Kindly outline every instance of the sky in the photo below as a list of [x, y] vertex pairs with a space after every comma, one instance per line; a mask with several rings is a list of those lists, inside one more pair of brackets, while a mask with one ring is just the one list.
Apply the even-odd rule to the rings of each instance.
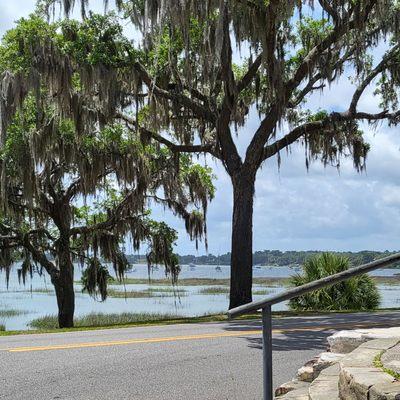
[[[353, 169], [351, 160], [344, 160], [340, 170], [314, 163], [307, 173], [305, 165], [304, 150], [301, 146], [293, 146], [288, 154], [282, 152], [282, 163], [279, 170], [276, 158], [268, 160], [257, 175], [254, 212], [254, 250], [274, 249], [283, 250], [327, 250], [348, 251], [371, 250], [400, 250], [400, 139], [399, 128], [388, 128], [384, 123], [374, 128], [363, 126], [366, 139], [371, 145], [366, 172], [359, 174]], [[218, 162], [207, 158], [207, 164], [213, 168], [216, 176], [216, 197], [210, 205], [208, 213], [208, 231], [209, 253], [222, 254], [230, 250], [232, 202], [232, 192], [230, 178]], [[348, 81], [351, 71], [322, 95], [317, 93], [308, 102], [314, 108], [343, 111], [349, 103], [353, 88]], [[0, 5], [0, 34], [11, 28], [16, 20], [33, 12], [35, 0], [4, 1]], [[170, 213], [158, 209], [153, 212], [156, 218], [163, 219], [178, 231], [179, 235], [176, 251], [180, 254], [206, 254], [205, 247], [201, 243], [197, 252], [194, 243], [189, 240], [184, 228], [184, 224]], [[242, 155], [259, 121], [256, 113], [251, 113], [249, 120], [235, 140]], [[368, 112], [377, 111], [379, 101], [369, 89], [361, 99], [359, 109]], [[96, 11], [103, 12], [102, 0], [91, 0], [91, 5]]]

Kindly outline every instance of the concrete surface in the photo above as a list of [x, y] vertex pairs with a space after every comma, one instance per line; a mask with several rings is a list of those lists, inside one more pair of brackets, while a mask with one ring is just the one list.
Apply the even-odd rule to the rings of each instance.
[[[262, 353], [260, 321], [252, 321], [161, 326], [36, 335], [0, 337], [0, 400], [42, 400], [53, 399], [76, 400], [159, 400], [163, 399], [246, 400], [260, 399], [262, 391], [261, 365]], [[326, 337], [336, 329], [352, 326], [392, 325], [399, 320], [400, 312], [370, 314], [343, 314], [315, 317], [296, 317], [274, 320], [274, 333], [273, 337], [274, 387], [291, 379], [305, 362], [326, 349]]]

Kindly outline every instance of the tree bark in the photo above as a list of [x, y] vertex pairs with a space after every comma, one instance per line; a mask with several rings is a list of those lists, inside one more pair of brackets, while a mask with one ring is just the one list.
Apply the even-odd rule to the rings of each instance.
[[252, 284], [253, 274], [252, 269], [253, 265], [252, 252], [253, 208], [255, 181], [255, 172], [250, 173], [248, 172], [243, 173], [243, 168], [237, 176], [232, 177], [233, 189], [233, 205], [231, 255], [230, 305], [229, 309], [248, 303], [252, 301]]
[[75, 302], [74, 283], [74, 267], [71, 258], [68, 242], [58, 243], [58, 254], [59, 274], [53, 282], [55, 289], [58, 307], [58, 316], [59, 328], [70, 328], [74, 326], [73, 318], [74, 319]]

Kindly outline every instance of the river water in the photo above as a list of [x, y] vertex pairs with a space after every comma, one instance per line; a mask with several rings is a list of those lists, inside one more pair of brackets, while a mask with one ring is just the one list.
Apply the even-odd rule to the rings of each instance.
[[[109, 298], [104, 302], [96, 301], [86, 294], [81, 292], [81, 285], [76, 283], [76, 317], [94, 312], [111, 313], [120, 313], [124, 312], [141, 313], [175, 314], [182, 316], [196, 316], [213, 313], [226, 312], [228, 305], [228, 297], [226, 293], [220, 294], [204, 294], [200, 292], [208, 287], [203, 285], [190, 286], [179, 284], [180, 289], [185, 289], [184, 296], [178, 297], [172, 295], [146, 298]], [[57, 313], [56, 299], [48, 277], [35, 275], [26, 282], [25, 286], [19, 283], [14, 269], [7, 289], [4, 274], [0, 274], [0, 323], [5, 324], [7, 330], [29, 329], [29, 322], [33, 319], [47, 315], [53, 315]], [[217, 271], [215, 266], [195, 266], [195, 268], [183, 265], [179, 280], [191, 278], [229, 279], [229, 266], [220, 266], [220, 271]], [[379, 288], [382, 297], [381, 308], [391, 308], [400, 307], [400, 287], [396, 285], [379, 284]], [[286, 278], [301, 270], [288, 267], [270, 267], [256, 267], [253, 271], [255, 278]], [[254, 296], [255, 300], [284, 291], [284, 287], [274, 283], [266, 286], [254, 285], [254, 291], [263, 293]], [[133, 270], [127, 274], [127, 278], [148, 279], [147, 265], [135, 265]], [[162, 285], [136, 284], [125, 285], [125, 291], [142, 291], [151, 287], [154, 292]], [[388, 277], [399, 273], [397, 269], [381, 269], [374, 272], [370, 275]], [[164, 279], [165, 275], [162, 268], [152, 271], [151, 279]], [[273, 310], [287, 310], [287, 303], [275, 305]], [[4, 317], [4, 310], [15, 310], [18, 315]], [[81, 274], [80, 269], [76, 267], [75, 280], [79, 281]], [[114, 289], [124, 290], [123, 286], [110, 286]]]

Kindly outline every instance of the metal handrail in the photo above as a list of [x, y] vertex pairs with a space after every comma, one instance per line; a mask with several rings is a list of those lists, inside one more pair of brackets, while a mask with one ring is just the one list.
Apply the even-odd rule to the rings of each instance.
[[286, 292], [271, 296], [259, 301], [255, 301], [229, 310], [227, 314], [230, 319], [262, 309], [263, 347], [263, 382], [264, 400], [273, 400], [272, 367], [272, 319], [271, 306], [273, 305], [305, 294], [349, 279], [355, 276], [364, 274], [380, 268], [385, 267], [400, 261], [400, 252], [386, 257], [330, 276], [287, 290]]

